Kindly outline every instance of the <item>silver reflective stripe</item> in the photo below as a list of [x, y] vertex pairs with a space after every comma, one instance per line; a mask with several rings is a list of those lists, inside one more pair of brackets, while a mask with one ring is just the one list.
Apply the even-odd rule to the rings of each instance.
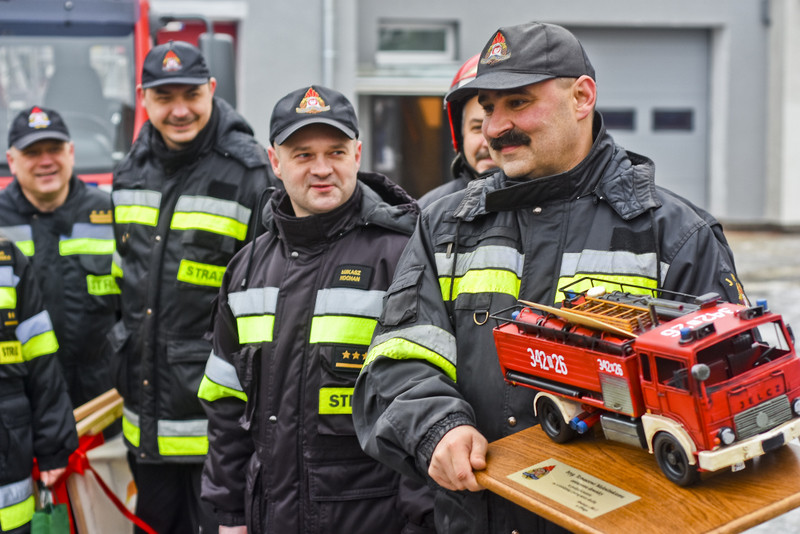
[[329, 315], [342, 315], [378, 318], [382, 311], [382, 301], [385, 291], [377, 290], [363, 290], [348, 288], [331, 288], [317, 291], [314, 316]]
[[141, 190], [118, 190], [112, 192], [112, 196], [115, 206], [144, 206], [159, 209], [161, 200], [161, 194], [159, 191]]
[[16, 329], [16, 337], [23, 345], [36, 336], [53, 330], [52, 322], [47, 311], [43, 311], [21, 322]]
[[134, 426], [138, 428], [140, 427], [139, 420], [139, 415], [134, 412], [125, 406], [123, 404], [123, 416]]
[[236, 220], [241, 223], [246, 225], [250, 219], [251, 210], [234, 201], [217, 199], [212, 197], [198, 196], [181, 196], [178, 201], [175, 208], [175, 212], [199, 212], [216, 215]]
[[456, 340], [454, 336], [448, 332], [438, 327], [431, 325], [421, 325], [397, 330], [375, 337], [369, 349], [389, 340], [399, 338], [405, 339], [428, 349], [443, 357], [455, 366], [457, 363], [457, 353]]
[[0, 227], [0, 232], [10, 239], [15, 242], [22, 241], [29, 241], [33, 239], [32, 231], [32, 227], [28, 225], [21, 225], [17, 226], [12, 226]]
[[212, 351], [209, 357], [205, 370], [205, 375], [211, 380], [217, 384], [238, 391], [243, 391], [234, 366], [218, 356]]
[[272, 287], [267, 287], [263, 288], [253, 288], [240, 292], [230, 293], [228, 296], [228, 303], [235, 317], [239, 317], [253, 315], [274, 314], [276, 309], [278, 297], [278, 288]]
[[459, 277], [471, 270], [490, 269], [499, 269], [511, 271], [521, 278], [524, 264], [524, 255], [511, 247], [490, 245], [481, 247], [471, 252], [454, 254], [440, 253], [435, 254], [437, 272], [439, 276], [448, 275], [452, 273], [453, 260], [457, 258], [455, 276]]
[[30, 477], [24, 480], [1, 486], [0, 487], [0, 509], [8, 507], [22, 502], [33, 495], [33, 481]]
[[[656, 264], [657, 258], [655, 253], [636, 254], [628, 251], [607, 251], [585, 250], [579, 253], [563, 253], [562, 258], [560, 277], [572, 277], [579, 273], [589, 275], [594, 273], [600, 274], [638, 276], [654, 279], [657, 273]], [[669, 265], [662, 262], [662, 282], [666, 277]]]
[[182, 437], [191, 436], [198, 436], [207, 437], [208, 420], [158, 420], [158, 436]]
[[61, 236], [61, 239], [75, 239], [84, 238], [97, 239], [112, 240], [114, 239], [113, 226], [108, 224], [107, 224], [74, 223], [71, 236]]
[[16, 287], [19, 282], [19, 278], [14, 272], [13, 266], [0, 266], [0, 287]]

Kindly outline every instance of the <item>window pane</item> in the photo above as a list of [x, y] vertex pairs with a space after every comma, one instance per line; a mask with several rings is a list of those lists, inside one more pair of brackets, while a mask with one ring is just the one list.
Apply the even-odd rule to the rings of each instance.
[[653, 130], [658, 131], [693, 131], [693, 110], [659, 110], [657, 109], [653, 111]]
[[626, 130], [631, 131], [635, 130], [635, 110], [598, 110], [602, 114], [605, 126], [609, 129]]
[[446, 50], [446, 34], [445, 30], [441, 28], [421, 29], [393, 28], [382, 27], [379, 31], [379, 51], [411, 51], [434, 52], [442, 52]]

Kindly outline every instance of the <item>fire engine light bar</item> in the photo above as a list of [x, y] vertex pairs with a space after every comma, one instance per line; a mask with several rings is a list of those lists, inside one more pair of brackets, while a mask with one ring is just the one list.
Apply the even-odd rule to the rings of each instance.
[[681, 335], [680, 344], [687, 344], [703, 338], [715, 333], [716, 329], [713, 323], [706, 323], [693, 329], [687, 328], [682, 328], [680, 331]]

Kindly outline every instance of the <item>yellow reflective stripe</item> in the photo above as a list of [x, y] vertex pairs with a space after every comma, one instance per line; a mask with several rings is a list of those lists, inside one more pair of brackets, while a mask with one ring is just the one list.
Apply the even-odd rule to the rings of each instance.
[[0, 287], [0, 309], [16, 309], [17, 303], [17, 295], [15, 287]]
[[157, 438], [159, 453], [164, 456], [187, 455], [206, 455], [208, 452], [209, 444], [207, 436], [160, 436]]
[[123, 271], [120, 265], [115, 261], [113, 261], [112, 264], [111, 269], [111, 273], [112, 277], [117, 278], [122, 278], [123, 276]]
[[239, 391], [216, 383], [204, 375], [201, 381], [198, 391], [198, 398], [205, 400], [209, 402], [213, 402], [219, 399], [224, 398], [235, 397], [247, 403], [247, 396], [243, 391]]
[[57, 352], [58, 348], [58, 343], [54, 332], [50, 330], [34, 336], [22, 345], [22, 350], [23, 356], [26, 361], [29, 361], [37, 357]]
[[24, 361], [22, 349], [22, 344], [18, 341], [10, 341], [0, 342], [0, 364], [6, 364], [21, 363]]
[[9, 531], [22, 526], [30, 522], [33, 518], [35, 507], [35, 501], [32, 495], [23, 501], [0, 509], [0, 528], [3, 531]]
[[93, 275], [89, 274], [86, 278], [87, 288], [87, 292], [92, 295], [101, 296], [115, 294], [120, 294], [120, 290], [113, 275]]
[[396, 360], [411, 359], [419, 359], [427, 362], [442, 370], [451, 380], [456, 381], [456, 367], [443, 356], [418, 344], [402, 338], [392, 338], [382, 343], [371, 347], [364, 362], [363, 372], [372, 361], [379, 356], [385, 356]]
[[115, 249], [115, 241], [110, 239], [81, 238], [75, 239], [67, 239], [59, 241], [59, 254], [63, 256], [77, 254], [107, 255], [113, 253]]
[[267, 342], [271, 342], [273, 338], [273, 332], [275, 315], [262, 315], [260, 316], [248, 316], [236, 318], [239, 342], [241, 344]]
[[354, 388], [321, 388], [319, 394], [319, 414], [324, 415], [352, 415], [352, 399]]
[[145, 206], [127, 205], [120, 205], [115, 207], [114, 216], [116, 224], [125, 223], [132, 223], [150, 226], [156, 226], [158, 221], [159, 213], [159, 209]]
[[34, 241], [30, 240], [25, 240], [23, 241], [16, 241], [15, 244], [24, 255], [30, 257], [34, 255], [35, 249]]
[[348, 344], [369, 345], [378, 320], [369, 318], [346, 316], [316, 316], [312, 320], [309, 339], [309, 343], [337, 343]]
[[123, 435], [134, 447], [138, 448], [140, 444], [140, 429], [137, 424], [123, 411], [122, 424]]
[[450, 300], [450, 287], [453, 282], [452, 300], [455, 300], [461, 293], [503, 293], [518, 298], [521, 283], [520, 279], [515, 273], [506, 270], [487, 269], [483, 270], [470, 270], [461, 277], [452, 278], [444, 276], [440, 277], [439, 282], [444, 301]]
[[[615, 290], [614, 283], [625, 284], [632, 284], [653, 289], [657, 289], [658, 285], [656, 279], [652, 278], [637, 276], [630, 276], [593, 273], [594, 285], [602, 285], [602, 282], [598, 282], [598, 279], [609, 281], [609, 285], [606, 289], [609, 291]], [[572, 277], [563, 276], [558, 279], [557, 288], [561, 288], [588, 275], [580, 274]], [[579, 292], [586, 290], [592, 287], [593, 281], [588, 280], [570, 286], [569, 290]], [[650, 291], [633, 287], [625, 287], [624, 291], [632, 293], [638, 293], [650, 295]], [[555, 303], [561, 303], [565, 296], [562, 291], [556, 291]]]
[[200, 263], [184, 259], [181, 260], [177, 275], [177, 280], [196, 285], [215, 287], [221, 287], [223, 276], [227, 267]]
[[246, 238], [247, 232], [247, 225], [231, 218], [200, 212], [177, 212], [173, 214], [170, 229], [185, 230], [198, 229], [232, 237], [238, 240], [242, 241]]

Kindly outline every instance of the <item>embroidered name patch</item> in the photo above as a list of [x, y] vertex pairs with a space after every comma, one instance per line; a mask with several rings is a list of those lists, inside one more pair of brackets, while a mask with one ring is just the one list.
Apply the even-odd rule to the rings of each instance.
[[358, 265], [339, 265], [335, 272], [332, 287], [344, 287], [362, 289], [369, 289], [373, 271], [373, 267]]

